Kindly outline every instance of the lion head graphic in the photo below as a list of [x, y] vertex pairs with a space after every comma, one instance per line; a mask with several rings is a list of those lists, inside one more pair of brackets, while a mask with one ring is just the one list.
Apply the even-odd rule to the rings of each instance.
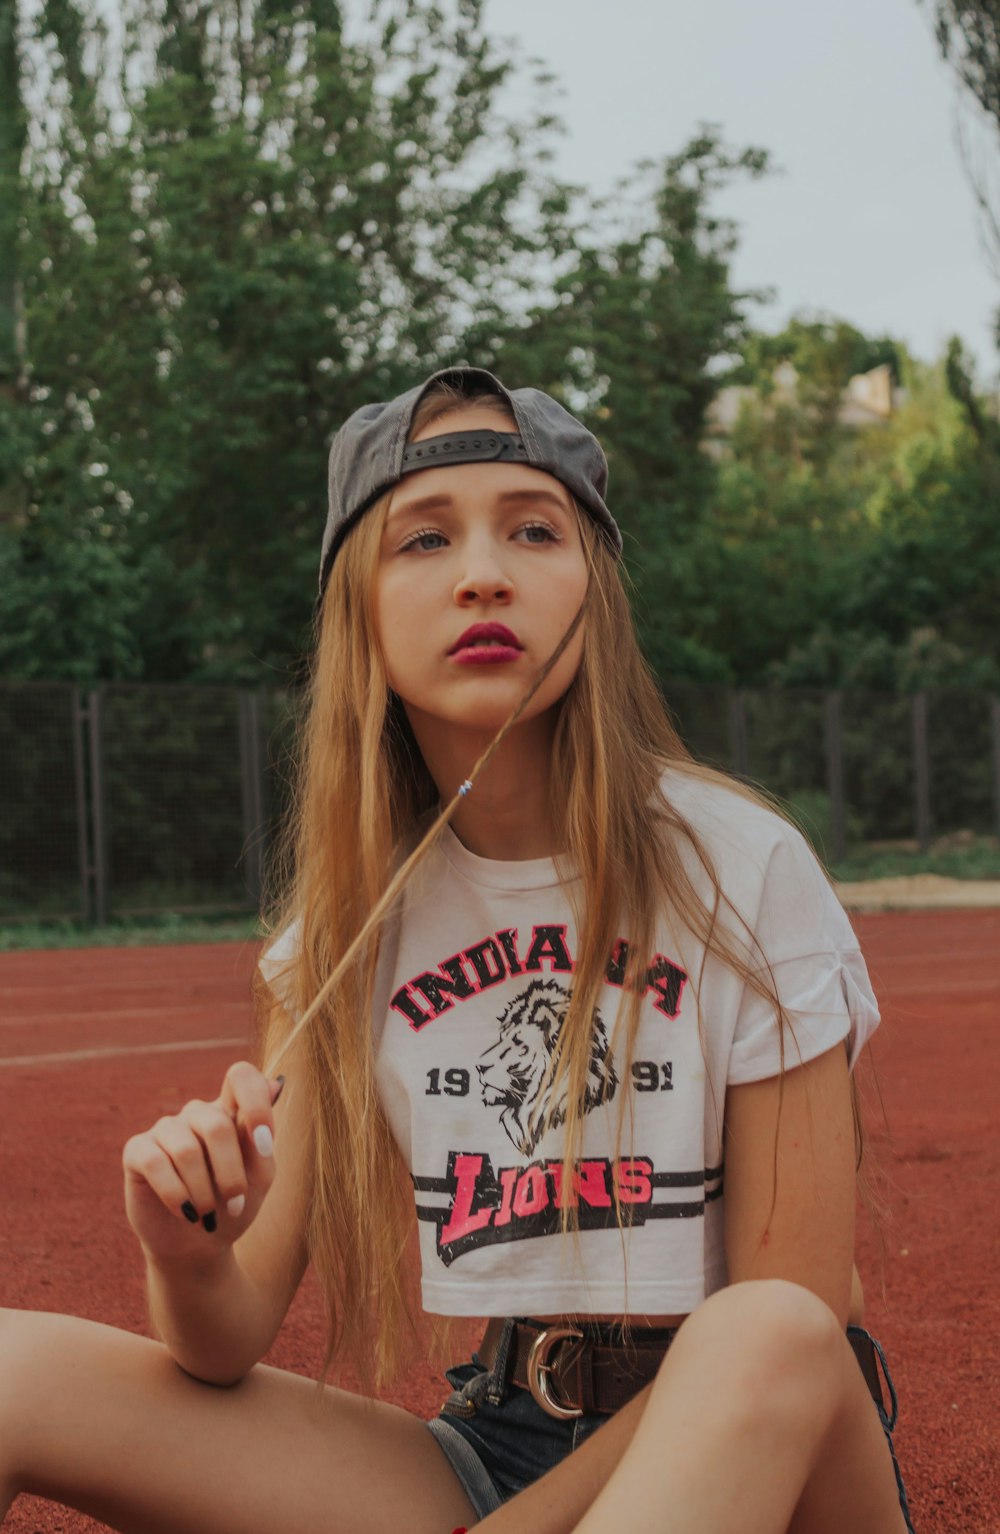
[[[567, 1086], [561, 1082], [558, 1100], [553, 1102], [553, 1089], [546, 1077], [570, 999], [570, 992], [553, 980], [535, 980], [511, 1002], [499, 1018], [500, 1038], [483, 1053], [477, 1066], [483, 1104], [500, 1108], [500, 1121], [509, 1139], [524, 1156], [532, 1154], [546, 1129], [565, 1123]], [[585, 1113], [614, 1097], [618, 1082], [599, 1010], [594, 1009], [590, 1059], [583, 1106]]]

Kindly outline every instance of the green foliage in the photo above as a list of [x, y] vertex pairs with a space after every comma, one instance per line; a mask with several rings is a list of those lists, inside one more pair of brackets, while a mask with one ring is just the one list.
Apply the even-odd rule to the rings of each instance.
[[1000, 128], [1000, 31], [996, 0], [934, 0], [937, 39], [943, 56], [951, 62], [963, 84], [975, 98], [984, 112], [993, 118]]
[[831, 871], [836, 879], [846, 882], [901, 877], [928, 874], [951, 879], [1000, 882], [1000, 845], [995, 837], [979, 837], [965, 844], [931, 849], [929, 853], [921, 853], [913, 846], [857, 848], [845, 861], [836, 864]]
[[15, 0], [0, 0], [0, 389], [17, 378], [21, 363], [18, 333], [18, 311], [20, 300], [17, 253], [18, 226], [21, 206], [20, 165], [26, 138], [26, 122], [21, 90], [22, 62], [18, 28], [18, 12]]
[[[27, 321], [26, 388], [0, 396], [0, 675], [81, 682], [147, 680], [282, 686], [299, 675], [309, 636], [329, 436], [355, 407], [396, 393], [448, 362], [495, 365], [511, 385], [541, 384], [577, 410], [605, 443], [643, 642], [658, 673], [706, 682], [880, 689], [1000, 685], [1000, 427], [979, 397], [957, 343], [940, 367], [921, 366], [891, 337], [869, 337], [841, 319], [796, 317], [774, 337], [753, 332], [748, 317], [755, 294], [734, 291], [729, 270], [737, 231], [713, 212], [719, 192], [736, 178], [766, 173], [765, 153], [728, 147], [719, 128], [705, 126], [675, 155], [639, 166], [608, 199], [596, 201], [550, 176], [551, 93], [539, 75], [535, 110], [505, 121], [496, 103], [522, 63], [485, 34], [482, 0], [378, 0], [361, 34], [347, 36], [336, 0], [128, 0], [119, 66], [99, 12], [78, 0], [49, 0], [24, 17], [28, 143], [17, 185], [17, 266]], [[906, 397], [882, 425], [844, 427], [839, 404], [850, 377], [886, 363]], [[707, 418], [721, 387], [732, 382], [748, 391], [721, 460], [705, 451]], [[789, 363], [798, 379], [791, 394], [778, 383]]]
[[[977, 104], [980, 123], [990, 123], [994, 131], [1000, 133], [1000, 11], [995, 0], [930, 0], [940, 53], [952, 66], [969, 99]], [[958, 143], [967, 177], [979, 210], [985, 247], [991, 257], [994, 274], [1000, 276], [1000, 212], [990, 160], [981, 166], [970, 151], [959, 117]], [[998, 310], [995, 320], [1000, 337], [1000, 314]]]
[[[128, 12], [124, 105], [115, 113], [83, 66], [79, 36], [65, 23], [48, 59], [53, 81], [66, 83], [63, 113], [37, 119], [24, 192], [30, 199], [21, 251], [29, 318], [32, 395], [60, 446], [46, 453], [36, 431], [18, 460], [32, 485], [32, 506], [8, 528], [7, 562], [21, 572], [21, 611], [62, 591], [62, 568], [32, 586], [22, 545], [70, 543], [69, 559], [89, 565], [95, 521], [130, 590], [122, 615], [132, 649], [74, 644], [72, 669], [56, 644], [47, 655], [48, 674], [164, 678], [251, 680], [265, 668], [287, 675], [306, 639], [322, 520], [325, 442], [342, 419], [365, 400], [386, 398], [461, 351], [472, 314], [476, 336], [498, 338], [535, 284], [535, 270], [567, 248], [566, 198], [541, 169], [544, 119], [505, 123], [493, 101], [510, 67], [482, 34], [479, 0], [465, 0], [456, 16], [417, 5], [386, 7], [366, 42], [346, 42], [332, 4], [257, 5], [250, 38], [218, 25], [236, 8], [192, 2]], [[7, 674], [31, 676], [38, 648], [12, 638]], [[91, 588], [114, 582], [107, 551]], [[63, 0], [60, 17], [83, 27], [83, 12]]]
[[64, 921], [28, 922], [5, 925], [0, 920], [0, 952], [70, 948], [119, 947], [200, 943], [240, 943], [257, 942], [264, 936], [256, 919], [248, 914], [242, 918], [205, 916], [197, 918], [166, 912], [161, 918], [138, 921], [118, 921], [99, 927], [87, 923]]
[[[1000, 636], [990, 616], [1000, 594], [1000, 457], [986, 428], [978, 436], [970, 424], [968, 406], [955, 398], [945, 366], [927, 367], [895, 348], [904, 395], [889, 420], [866, 427], [846, 426], [816, 400], [839, 398], [847, 371], [864, 355], [851, 328], [809, 325], [747, 348], [756, 368], [795, 358], [801, 385], [775, 405], [773, 375], [766, 372], [743, 405], [727, 455], [721, 463], [707, 558], [715, 560], [718, 583], [730, 595], [723, 624], [709, 640], [732, 657], [737, 678], [786, 685], [915, 690], [927, 686], [996, 687], [1000, 681]], [[741, 376], [754, 377], [748, 362]]]
[[[829, 793], [817, 788], [804, 788], [798, 790], [784, 800], [785, 807], [792, 819], [807, 838], [822, 861], [828, 865], [832, 862], [834, 845], [832, 808]], [[856, 812], [848, 811], [846, 815], [846, 838], [848, 845], [856, 845], [861, 841], [864, 830], [862, 818]]]
[[700, 530], [715, 481], [714, 467], [701, 450], [706, 412], [720, 385], [710, 366], [714, 359], [736, 351], [747, 335], [746, 304], [755, 295], [732, 292], [728, 264], [736, 242], [734, 226], [712, 214], [711, 197], [735, 176], [764, 174], [768, 160], [760, 150], [731, 151], [714, 127], [706, 127], [676, 156], [644, 165], [609, 198], [596, 204], [590, 222], [596, 235], [580, 230], [572, 259], [556, 284], [558, 304], [534, 309], [525, 328], [505, 340], [502, 363], [517, 384], [547, 380], [547, 386], [582, 416], [603, 443], [609, 460], [614, 509], [623, 531], [638, 620], [647, 655], [657, 670], [711, 680], [728, 675], [727, 657], [705, 645], [706, 613], [720, 598], [700, 557]]

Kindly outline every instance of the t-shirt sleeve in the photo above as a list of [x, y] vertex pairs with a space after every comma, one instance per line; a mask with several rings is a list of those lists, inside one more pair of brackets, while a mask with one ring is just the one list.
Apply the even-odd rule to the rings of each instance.
[[[294, 1020], [301, 1015], [293, 1003], [293, 973], [301, 948], [302, 918], [297, 918], [260, 953], [258, 964], [262, 977], [278, 1000]], [[372, 1020], [376, 1039], [380, 1034], [388, 1006], [399, 936], [399, 911], [391, 911], [386, 918], [382, 931], [375, 980]]]
[[300, 948], [301, 936], [301, 922], [297, 918], [275, 938], [259, 955], [258, 964], [262, 977], [278, 1000], [292, 1016], [297, 1015], [291, 1003], [292, 987], [292, 971]]
[[[767, 961], [790, 1025], [784, 1032], [784, 1069], [790, 1069], [813, 1059], [847, 1039], [850, 1070], [881, 1019], [859, 944], [845, 913], [804, 837], [791, 826], [784, 827], [767, 861], [754, 930], [759, 945], [753, 962], [764, 980], [768, 982]], [[773, 1004], [744, 985], [733, 1038], [727, 1081], [736, 1084], [777, 1076], [782, 1069], [778, 1023]]]

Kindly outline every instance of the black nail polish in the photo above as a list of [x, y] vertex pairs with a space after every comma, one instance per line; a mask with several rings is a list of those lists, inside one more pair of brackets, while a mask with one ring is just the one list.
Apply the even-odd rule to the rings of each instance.
[[215, 1231], [217, 1226], [217, 1219], [214, 1211], [209, 1211], [202, 1219], [203, 1226], [207, 1232], [211, 1233]]
[[192, 1223], [198, 1223], [199, 1217], [196, 1209], [189, 1201], [185, 1201], [181, 1207], [181, 1212], [188, 1221]]

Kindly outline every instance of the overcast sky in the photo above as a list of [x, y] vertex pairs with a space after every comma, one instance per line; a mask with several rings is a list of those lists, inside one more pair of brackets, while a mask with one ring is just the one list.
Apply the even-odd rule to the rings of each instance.
[[[569, 132], [557, 142], [556, 171], [599, 192], [608, 191], [637, 159], [676, 153], [702, 122], [718, 123], [729, 145], [769, 149], [777, 170], [765, 179], [743, 182], [717, 202], [717, 211], [737, 219], [742, 233], [732, 272], [736, 287], [772, 287], [776, 299], [754, 311], [757, 325], [776, 330], [794, 311], [827, 311], [869, 332], [898, 336], [926, 361], [938, 355], [951, 332], [959, 334], [977, 358], [980, 382], [995, 385], [1000, 364], [993, 340], [993, 311], [1000, 307], [1000, 285], [980, 244], [976, 209], [956, 142], [956, 86], [934, 43], [927, 0], [840, 0], [835, 4], [804, 0], [543, 0], [487, 0], [487, 26], [492, 35], [516, 37], [525, 57], [543, 58], [562, 83], [554, 104]], [[995, 159], [998, 139], [991, 134], [986, 152]]]

